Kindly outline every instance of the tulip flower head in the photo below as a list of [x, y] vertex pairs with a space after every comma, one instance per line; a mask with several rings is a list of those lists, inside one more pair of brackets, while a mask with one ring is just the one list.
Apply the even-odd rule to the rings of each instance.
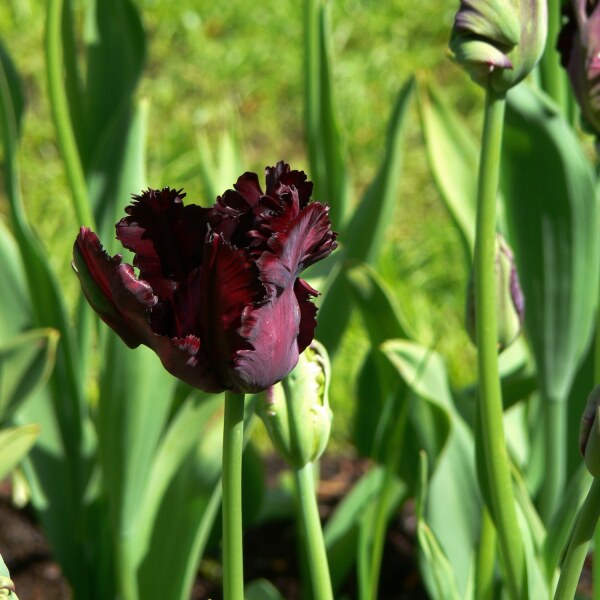
[[490, 87], [497, 92], [505, 92], [525, 78], [538, 62], [543, 52], [547, 34], [547, 11], [546, 0], [461, 0], [459, 9], [455, 18], [450, 41], [450, 49], [456, 61], [464, 67], [474, 81], [485, 88]]
[[312, 341], [316, 324], [316, 308], [310, 299], [319, 293], [298, 276], [302, 270], [325, 257], [336, 247], [336, 235], [331, 229], [327, 206], [310, 200], [313, 185], [302, 171], [290, 170], [290, 166], [280, 161], [276, 166], [266, 168], [266, 192], [262, 191], [256, 174], [247, 172], [209, 208], [183, 203], [183, 191], [166, 188], [160, 191], [149, 189], [134, 199], [126, 209], [127, 216], [116, 224], [117, 240], [134, 253], [133, 266], [122, 263], [121, 254], [111, 257], [105, 252], [97, 235], [87, 228], [82, 228], [75, 242], [73, 264], [86, 298], [102, 319], [132, 348], [144, 343], [155, 351], [168, 371], [188, 384], [209, 392], [225, 391], [253, 392], [265, 389], [284, 378], [296, 365], [299, 355]]
[[571, 84], [581, 110], [582, 116], [586, 125], [599, 136], [600, 132], [600, 9], [597, 1], [575, 0], [565, 8], [567, 19], [559, 36], [557, 46], [561, 56], [561, 63], [567, 70]]

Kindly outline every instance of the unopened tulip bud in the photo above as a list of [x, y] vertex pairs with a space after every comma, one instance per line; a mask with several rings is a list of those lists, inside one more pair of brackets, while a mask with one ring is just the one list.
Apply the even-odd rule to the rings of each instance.
[[559, 36], [557, 47], [561, 55], [561, 63], [567, 70], [571, 84], [581, 110], [584, 123], [591, 131], [600, 134], [600, 11], [598, 0], [589, 1], [584, 0], [574, 0], [565, 6], [567, 19]]
[[0, 576], [0, 598], [8, 598], [16, 600], [15, 587], [14, 582], [8, 577], [4, 576]]
[[498, 92], [507, 91], [529, 74], [539, 60], [544, 50], [547, 32], [547, 13], [546, 0], [461, 0], [451, 33], [450, 48], [456, 61], [464, 67], [474, 81], [485, 88], [489, 87]]
[[328, 442], [331, 430], [332, 414], [329, 406], [328, 393], [330, 377], [330, 365], [325, 348], [314, 340], [300, 357], [297, 366], [282, 382], [267, 389], [260, 402], [257, 411], [265, 426], [276, 449], [293, 468], [300, 469], [309, 463], [318, 460], [324, 451]]
[[[513, 343], [519, 335], [522, 329], [524, 318], [524, 300], [512, 251], [502, 236], [497, 233], [496, 240], [496, 251], [495, 264], [496, 286], [497, 334], [497, 341], [498, 351], [501, 352]], [[476, 343], [475, 285], [473, 274], [468, 286], [466, 309], [466, 328], [473, 342]]]

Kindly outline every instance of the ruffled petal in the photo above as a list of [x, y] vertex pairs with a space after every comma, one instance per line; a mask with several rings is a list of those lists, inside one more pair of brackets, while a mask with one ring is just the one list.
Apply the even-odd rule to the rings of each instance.
[[267, 187], [266, 195], [273, 196], [281, 195], [282, 191], [288, 191], [293, 188], [297, 193], [300, 208], [304, 208], [308, 203], [313, 190], [313, 183], [307, 180], [307, 176], [303, 171], [291, 170], [289, 165], [283, 161], [279, 161], [275, 167], [269, 167], [265, 168]]
[[133, 348], [146, 341], [150, 329], [148, 321], [148, 314], [156, 302], [152, 289], [146, 282], [136, 278], [130, 265], [121, 264], [121, 255], [110, 257], [102, 246], [97, 235], [88, 228], [83, 227], [75, 240], [73, 267], [81, 283], [83, 291], [88, 301], [104, 322], [108, 324], [124, 341], [129, 347]]
[[189, 272], [201, 264], [204, 241], [208, 227], [208, 221], [211, 210], [192, 204], [185, 206], [181, 200], [186, 196], [179, 190], [165, 188], [161, 191], [149, 189], [138, 196], [134, 196], [132, 204], [125, 209], [128, 215], [116, 225], [117, 238], [129, 249], [135, 253], [134, 265], [140, 269], [140, 277], [149, 283], [160, 298], [170, 298], [178, 283], [186, 280]]
[[260, 270], [263, 283], [281, 288], [290, 286], [302, 270], [317, 261], [327, 256], [338, 245], [335, 240], [336, 234], [331, 231], [327, 207], [319, 203], [313, 203], [301, 212], [290, 224], [287, 229], [274, 234], [268, 241], [268, 250], [263, 253], [257, 261]]
[[257, 268], [243, 250], [234, 248], [214, 232], [207, 241], [205, 252], [205, 258], [198, 281], [198, 287], [201, 291], [198, 297], [197, 311], [199, 309], [201, 335], [205, 354], [218, 373], [222, 381], [227, 385], [231, 384], [231, 369], [236, 351], [249, 347], [239, 332], [242, 321], [242, 315], [247, 308], [262, 303], [265, 298], [265, 291], [259, 279]]
[[245, 392], [254, 392], [262, 390], [284, 378], [294, 367], [298, 360], [299, 352], [297, 340], [301, 318], [301, 310], [292, 285], [261, 306], [247, 308], [244, 312], [241, 333], [250, 347], [238, 351], [235, 356], [232, 377], [233, 388]]
[[152, 349], [157, 353], [165, 369], [174, 376], [188, 384], [209, 393], [218, 393], [227, 389], [220, 380], [202, 351], [200, 339], [193, 335], [189, 335], [183, 338], [170, 338], [158, 335], [154, 337]]

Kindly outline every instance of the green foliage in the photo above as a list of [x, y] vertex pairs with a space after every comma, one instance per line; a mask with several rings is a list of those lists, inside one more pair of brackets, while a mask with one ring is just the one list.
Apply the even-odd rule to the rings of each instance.
[[[270, 3], [260, 10], [185, 1], [175, 9], [168, 2], [50, 0], [45, 31], [49, 105], [57, 132], [47, 132], [45, 107], [36, 105], [40, 82], [28, 75], [27, 94], [7, 51], [0, 46], [0, 124], [9, 229], [0, 219], [0, 417], [0, 477], [9, 472], [36, 443], [24, 465], [35, 510], [77, 598], [188, 599], [201, 555], [221, 534], [214, 525], [220, 506], [222, 399], [173, 383], [147, 349], [130, 350], [93, 318], [85, 304], [74, 305], [66, 255], [77, 225], [95, 226], [110, 253], [116, 251], [112, 229], [130, 195], [147, 185], [146, 162], [150, 163], [153, 188], [166, 184], [202, 188], [205, 205], [230, 186], [241, 171], [280, 159], [308, 164], [316, 199], [328, 202], [341, 247], [335, 257], [310, 271], [310, 281], [323, 290], [317, 335], [336, 357], [332, 404], [342, 405], [334, 423], [353, 422], [352, 438], [342, 440], [375, 462], [341, 501], [326, 524], [325, 535], [334, 589], [338, 592], [354, 566], [361, 598], [375, 598], [386, 525], [414, 495], [421, 573], [432, 598], [474, 598], [485, 500], [490, 501], [485, 465], [477, 461], [484, 489], [478, 487], [475, 456], [482, 446], [474, 425], [479, 400], [472, 379], [472, 351], [458, 325], [474, 242], [477, 151], [471, 105], [480, 97], [438, 67], [452, 10], [427, 0], [412, 17], [405, 2]], [[598, 292], [597, 178], [578, 136], [546, 97], [523, 84], [510, 93], [504, 142], [500, 228], [511, 237], [526, 298], [526, 339], [501, 357], [500, 370], [514, 492], [525, 555], [529, 598], [549, 596], [560, 556], [589, 485], [572, 441], [585, 394], [595, 379], [592, 340]], [[265, 485], [261, 457], [252, 445], [244, 458], [244, 523], [266, 520], [282, 509]], [[41, 23], [40, 7], [11, 3], [15, 23]], [[247, 598], [282, 598], [273, 586], [261, 579], [246, 586]], [[31, 52], [15, 51], [27, 71], [43, 71]], [[496, 587], [503, 586], [503, 561], [490, 557]], [[416, 84], [410, 73], [416, 65], [438, 71]], [[69, 193], [57, 168], [56, 146], [66, 169]], [[423, 144], [411, 109], [416, 92]], [[453, 107], [470, 112], [467, 125]]]

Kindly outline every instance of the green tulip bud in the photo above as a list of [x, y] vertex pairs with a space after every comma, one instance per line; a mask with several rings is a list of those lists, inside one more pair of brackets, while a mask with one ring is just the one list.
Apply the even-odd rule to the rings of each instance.
[[590, 473], [595, 477], [600, 476], [600, 385], [594, 388], [588, 397], [587, 403], [583, 413], [580, 425], [579, 442], [579, 448], [587, 468]]
[[[498, 351], [501, 352], [513, 343], [518, 337], [522, 329], [524, 318], [524, 300], [512, 251], [502, 236], [497, 233], [496, 238], [495, 269], [496, 285], [497, 333], [497, 341]], [[466, 327], [472, 341], [476, 343], [475, 289], [473, 273], [468, 286], [466, 309]]]
[[312, 462], [318, 460], [325, 450], [331, 432], [332, 413], [329, 406], [328, 392], [330, 379], [330, 364], [325, 348], [314, 339], [310, 346], [300, 356], [297, 365], [283, 381], [267, 389], [259, 401], [257, 412], [263, 422], [276, 449], [293, 468], [299, 469]]
[[16, 598], [15, 591], [15, 586], [13, 581], [9, 577], [5, 576], [0, 576], [0, 598]]
[[456, 61], [464, 67], [474, 81], [485, 88], [490, 87], [497, 92], [504, 92], [514, 86], [530, 73], [539, 60], [544, 50], [547, 32], [547, 8], [545, 0], [461, 0], [459, 9], [455, 18], [450, 41], [450, 49]]

